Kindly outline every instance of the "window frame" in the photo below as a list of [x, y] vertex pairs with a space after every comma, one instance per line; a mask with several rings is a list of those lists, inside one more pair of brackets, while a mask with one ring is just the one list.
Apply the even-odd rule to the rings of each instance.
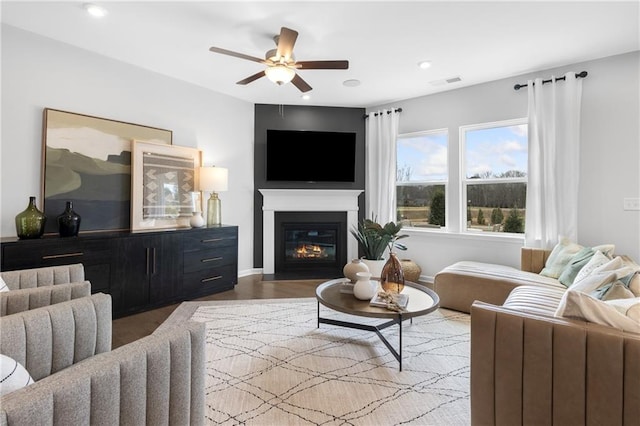
[[[529, 177], [528, 165], [525, 177], [503, 178], [468, 178], [466, 171], [467, 162], [466, 147], [466, 132], [469, 131], [521, 125], [528, 125], [528, 117], [511, 119], [460, 126], [459, 131], [459, 180], [460, 184], [459, 191], [460, 197], [459, 201], [460, 205], [459, 219], [460, 233], [468, 235], [476, 235], [481, 234], [488, 237], [504, 238], [506, 236], [524, 238], [524, 233], [513, 233], [489, 231], [487, 232], [481, 232], [470, 230], [467, 225], [467, 209], [468, 205], [467, 186], [472, 185], [497, 184], [508, 183], [524, 183], [528, 186], [528, 175]], [[529, 153], [527, 149], [527, 162]], [[527, 133], [527, 141], [530, 139]]]

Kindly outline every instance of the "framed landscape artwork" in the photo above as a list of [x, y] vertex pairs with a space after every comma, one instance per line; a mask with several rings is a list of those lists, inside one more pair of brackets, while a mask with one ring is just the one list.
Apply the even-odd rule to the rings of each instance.
[[200, 211], [193, 196], [198, 189], [198, 169], [201, 165], [201, 151], [194, 148], [171, 145], [166, 145], [150, 142], [134, 140], [132, 146], [132, 196], [131, 227], [133, 231], [190, 227], [190, 219], [195, 211]]
[[163, 129], [69, 112], [45, 108], [43, 120], [43, 156], [42, 189], [43, 209], [47, 219], [45, 233], [57, 233], [56, 217], [64, 211], [66, 202], [72, 200], [74, 209], [82, 218], [80, 232], [126, 230], [130, 229], [131, 219], [131, 145], [133, 140], [143, 140], [171, 147], [172, 141], [172, 131]]

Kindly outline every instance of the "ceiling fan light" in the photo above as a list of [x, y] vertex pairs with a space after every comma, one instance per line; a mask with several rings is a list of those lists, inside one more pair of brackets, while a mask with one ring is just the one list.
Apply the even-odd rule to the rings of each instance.
[[275, 65], [277, 66], [268, 67], [265, 71], [267, 78], [273, 82], [279, 85], [285, 84], [289, 82], [293, 79], [295, 75], [295, 71], [292, 69], [282, 65]]

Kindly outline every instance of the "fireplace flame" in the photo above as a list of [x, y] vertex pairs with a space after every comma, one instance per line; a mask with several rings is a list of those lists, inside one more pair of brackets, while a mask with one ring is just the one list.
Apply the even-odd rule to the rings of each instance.
[[294, 251], [294, 257], [297, 258], [307, 259], [314, 258], [326, 258], [327, 256], [326, 251], [319, 246], [311, 244], [304, 244], [297, 247]]

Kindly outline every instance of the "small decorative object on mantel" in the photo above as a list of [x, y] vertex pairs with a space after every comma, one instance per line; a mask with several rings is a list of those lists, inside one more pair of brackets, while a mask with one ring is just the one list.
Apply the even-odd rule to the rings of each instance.
[[357, 275], [356, 277], [357, 272], [369, 272], [369, 269], [367, 265], [359, 259], [353, 259], [351, 262], [346, 264], [343, 269], [343, 273], [345, 277], [349, 279], [354, 284], [357, 280]]
[[72, 201], [66, 201], [66, 207], [63, 213], [57, 216], [57, 220], [59, 231], [60, 237], [73, 237], [77, 236], [80, 228], [81, 216], [74, 211]]
[[36, 196], [30, 196], [29, 203], [26, 209], [15, 217], [16, 229], [17, 236], [21, 239], [32, 239], [39, 238], [43, 235], [46, 221], [46, 216], [36, 206]]
[[353, 288], [353, 293], [356, 298], [360, 300], [370, 300], [376, 293], [374, 285], [371, 281], [371, 272], [356, 272], [357, 280]]

